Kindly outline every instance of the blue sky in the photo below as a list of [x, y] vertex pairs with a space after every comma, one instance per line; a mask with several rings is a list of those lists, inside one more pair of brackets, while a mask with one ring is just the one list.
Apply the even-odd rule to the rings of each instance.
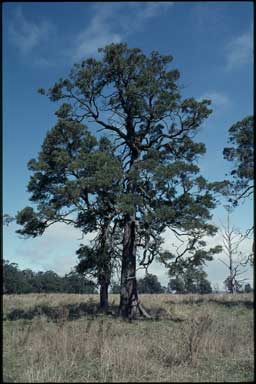
[[[244, 1], [238, 2], [190, 2], [155, 2], [79, 3], [73, 2], [53, 3], [3, 3], [3, 206], [4, 212], [13, 215], [29, 203], [26, 188], [29, 178], [29, 173], [26, 167], [28, 161], [37, 155], [46, 133], [54, 125], [56, 105], [37, 93], [38, 87], [49, 88], [58, 78], [67, 76], [73, 63], [85, 57], [97, 55], [97, 48], [112, 42], [127, 42], [130, 47], [139, 47], [146, 53], [156, 50], [163, 54], [170, 54], [174, 57], [173, 68], [178, 68], [181, 74], [180, 83], [184, 97], [209, 98], [213, 101], [213, 113], [202, 128], [198, 138], [206, 144], [207, 152], [200, 163], [203, 175], [210, 180], [222, 180], [230, 169], [230, 165], [222, 157], [222, 151], [227, 142], [227, 131], [232, 124], [253, 112], [253, 3]], [[19, 239], [15, 232], [16, 226], [12, 224], [4, 229], [4, 258], [17, 263], [23, 268], [39, 269], [44, 270], [53, 269], [62, 274], [68, 272], [76, 261], [75, 250], [80, 242], [78, 232], [60, 225], [52, 228], [41, 239], [25, 240]], [[252, 223], [252, 202], [248, 201], [234, 211], [232, 218], [234, 225], [245, 231]], [[226, 275], [225, 267], [218, 261], [213, 261], [207, 268], [210, 281], [221, 283]], [[151, 269], [151, 273], [158, 273], [161, 280], [166, 283], [166, 274], [160, 266], [154, 265]], [[224, 220], [225, 211], [221, 205], [215, 211], [214, 220], [218, 224], [220, 219]], [[251, 279], [252, 274], [250, 270], [247, 275]]]

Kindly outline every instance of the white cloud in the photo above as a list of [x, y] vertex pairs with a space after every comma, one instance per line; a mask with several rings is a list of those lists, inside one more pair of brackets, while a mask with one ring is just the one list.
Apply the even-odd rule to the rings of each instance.
[[[12, 43], [24, 57], [33, 53], [32, 64], [41, 67], [48, 67], [60, 62], [63, 58], [72, 60], [77, 61], [87, 56], [96, 55], [99, 48], [111, 43], [118, 43], [125, 40], [128, 36], [137, 32], [143, 28], [145, 24], [153, 19], [173, 6], [173, 2], [154, 2], [108, 3], [94, 3], [90, 8], [92, 13], [85, 27], [75, 36], [67, 36], [64, 43], [62, 36], [57, 37], [55, 27], [49, 21], [43, 20], [39, 22], [29, 19], [19, 5], [8, 29], [9, 39]], [[48, 60], [49, 48], [53, 59]], [[64, 44], [64, 48], [59, 48]]]
[[108, 22], [110, 21], [113, 15], [114, 9], [111, 11], [112, 8], [103, 6], [102, 5], [94, 7], [94, 15], [91, 20], [88, 27], [77, 36], [76, 46], [75, 53], [75, 59], [79, 59], [85, 56], [90, 55], [96, 52], [99, 47], [102, 47], [111, 42], [116, 43], [121, 42], [121, 36], [117, 33], [113, 31], [112, 24]]
[[129, 35], [136, 32], [139, 29], [143, 27], [144, 23], [153, 18], [158, 16], [160, 13], [165, 11], [173, 5], [173, 2], [160, 2], [156, 3], [146, 2], [141, 3], [113, 3], [115, 4], [102, 3], [95, 5], [93, 9], [94, 14], [88, 26], [77, 36], [75, 44], [76, 46], [72, 56], [72, 59], [78, 60], [86, 56], [96, 53], [98, 48], [103, 47], [107, 44], [120, 42]]
[[[3, 250], [4, 258], [17, 263], [21, 269], [30, 268], [36, 271], [40, 270], [44, 271], [48, 270], [52, 270], [61, 275], [68, 273], [78, 262], [76, 251], [81, 243], [88, 244], [95, 236], [96, 232], [87, 235], [81, 240], [81, 232], [73, 227], [62, 223], [57, 223], [47, 229], [42, 237], [31, 239], [17, 239], [17, 235], [13, 233], [11, 227], [5, 227], [4, 235]], [[213, 261], [207, 263], [205, 269], [208, 274], [208, 278], [212, 285], [218, 283], [220, 288], [223, 289], [223, 282], [228, 273], [227, 269], [219, 259], [227, 261], [224, 252], [214, 256]], [[167, 270], [161, 263], [154, 261], [149, 267], [148, 272], [156, 275], [163, 286], [167, 286], [169, 280]], [[163, 235], [164, 239], [163, 249], [171, 251], [175, 253], [178, 242], [173, 232], [167, 229]], [[213, 237], [206, 237], [207, 248], [222, 244], [222, 236], [220, 231]], [[252, 239], [247, 239], [241, 245], [241, 251], [246, 255], [251, 252], [252, 243]], [[252, 284], [253, 277], [251, 268], [247, 268], [246, 276], [248, 280]], [[139, 279], [145, 275], [145, 270], [139, 270], [137, 275]]]
[[[142, 2], [141, 5], [141, 10], [137, 17], [141, 19], [145, 19], [157, 16], [159, 13], [168, 9], [174, 5], [174, 3], [172, 2]], [[140, 6], [138, 3], [136, 4], [139, 6]]]
[[238, 36], [228, 43], [226, 47], [226, 68], [229, 70], [238, 68], [245, 64], [252, 62], [253, 54], [253, 27], [250, 30]]
[[9, 37], [11, 42], [17, 47], [21, 54], [26, 55], [36, 48], [38, 48], [42, 42], [48, 39], [53, 27], [49, 22], [43, 21], [39, 23], [28, 21], [25, 17], [20, 6], [16, 11], [14, 18], [10, 24], [8, 32], [9, 32]]
[[16, 256], [19, 260], [18, 265], [25, 265], [30, 268], [37, 270], [52, 270], [61, 275], [69, 272], [77, 263], [77, 258], [76, 251], [79, 247], [80, 244], [88, 244], [94, 238], [96, 233], [90, 233], [82, 239], [81, 231], [71, 226], [69, 226], [63, 223], [57, 223], [48, 228], [42, 236], [34, 239], [19, 239], [15, 252]]
[[210, 92], [206, 92], [203, 96], [199, 97], [199, 100], [208, 99], [209, 99], [212, 101], [212, 105], [210, 105], [214, 108], [215, 107], [226, 107], [230, 105], [231, 103], [230, 98], [229, 100], [228, 96], [223, 93], [215, 91], [208, 91]]
[[[80, 239], [81, 239], [81, 231], [78, 229], [64, 223], [55, 223], [55, 224], [51, 226], [46, 230], [44, 235], [46, 242], [51, 241], [59, 242], [60, 241], [68, 242], [72, 241], [76, 241]], [[93, 236], [94, 235], [89, 235], [88, 239], [92, 240]]]

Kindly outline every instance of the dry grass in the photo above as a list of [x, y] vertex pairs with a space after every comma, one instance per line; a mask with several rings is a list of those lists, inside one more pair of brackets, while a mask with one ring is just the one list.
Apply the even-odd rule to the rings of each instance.
[[[4, 321], [4, 376], [15, 382], [215, 382], [252, 381], [254, 369], [253, 314], [252, 305], [253, 295], [210, 295], [206, 296], [188, 295], [179, 296], [171, 295], [141, 295], [141, 301], [151, 311], [161, 310], [170, 314], [172, 320], [166, 318], [156, 321], [135, 321], [131, 323], [104, 315], [94, 316], [83, 316], [74, 321], [69, 321], [65, 305], [77, 303], [97, 303], [98, 297], [94, 295], [14, 295], [4, 297], [4, 316], [16, 309], [28, 310], [39, 304], [51, 307], [59, 307], [61, 315], [54, 322], [45, 316], [38, 316], [30, 320]], [[118, 303], [118, 295], [110, 295], [110, 301], [114, 305]]]

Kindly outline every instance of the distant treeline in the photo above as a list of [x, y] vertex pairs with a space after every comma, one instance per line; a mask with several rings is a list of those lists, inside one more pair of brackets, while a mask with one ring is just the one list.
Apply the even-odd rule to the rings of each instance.
[[[63, 277], [59, 276], [56, 272], [50, 270], [45, 272], [35, 272], [29, 269], [21, 270], [17, 263], [12, 263], [7, 260], [3, 260], [3, 293], [10, 294], [35, 293], [78, 293], [83, 294], [98, 293], [98, 287], [96, 283], [75, 271], [72, 271]], [[175, 293], [179, 294], [194, 293], [204, 294], [208, 293], [212, 293], [212, 288], [210, 282], [206, 279], [206, 274], [203, 270], [187, 269], [182, 275], [170, 279], [167, 287], [162, 286], [156, 275], [147, 273], [144, 278], [137, 279], [137, 288], [139, 293], [155, 294], [156, 293]], [[120, 294], [120, 284], [117, 282], [112, 282], [110, 289], [110, 293], [116, 294]], [[251, 284], [245, 284], [244, 289], [237, 290], [237, 292], [252, 292]]]
[[[3, 293], [10, 294], [39, 293], [82, 293], [86, 294], [91, 293], [98, 293], [97, 286], [93, 281], [86, 278], [81, 274], [77, 273], [76, 271], [72, 271], [63, 277], [59, 276], [56, 272], [50, 270], [45, 272], [39, 271], [40, 272], [35, 272], [29, 269], [21, 270], [17, 263], [12, 263], [7, 260], [3, 260]], [[137, 284], [140, 293], [162, 293], [166, 291], [166, 287], [162, 287], [156, 276], [148, 273], [144, 278], [138, 279]], [[120, 284], [113, 282], [110, 291], [112, 293], [120, 293]]]
[[[3, 293], [10, 294], [43, 293], [78, 293], [83, 294], [98, 293], [98, 287], [96, 283], [75, 271], [74, 270], [62, 277], [52, 270], [35, 272], [29, 269], [21, 270], [17, 263], [12, 263], [7, 260], [3, 260]], [[182, 278], [170, 279], [167, 288], [162, 286], [156, 275], [147, 273], [144, 278], [137, 279], [137, 288], [139, 293], [146, 293], [150, 294], [174, 292], [179, 293], [212, 293], [211, 284], [206, 279], [206, 274], [203, 272], [192, 273], [187, 271]], [[109, 293], [120, 294], [120, 284], [117, 282], [112, 282]]]
[[35, 272], [29, 269], [20, 270], [17, 263], [11, 263], [7, 260], [3, 260], [3, 293], [10, 294], [35, 293], [97, 293], [97, 288], [95, 283], [74, 271], [71, 272], [62, 277], [53, 271], [50, 270], [45, 272], [39, 271], [40, 272]]

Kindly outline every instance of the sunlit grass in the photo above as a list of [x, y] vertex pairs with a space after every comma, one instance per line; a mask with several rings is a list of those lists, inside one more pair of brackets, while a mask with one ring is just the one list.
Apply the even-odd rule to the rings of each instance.
[[[4, 321], [4, 341], [3, 346], [4, 376], [15, 382], [215, 382], [252, 381], [254, 369], [253, 312], [252, 308], [244, 303], [252, 303], [253, 298], [252, 294], [232, 295], [141, 295], [140, 300], [149, 311], [161, 310], [171, 314], [172, 321], [167, 317], [159, 320], [126, 322], [106, 315], [93, 316], [82, 316], [74, 321], [69, 321], [64, 317], [53, 321], [45, 316], [38, 316], [30, 320]], [[34, 295], [9, 295], [4, 297], [4, 314], [10, 313], [14, 309], [28, 310], [39, 304], [59, 308], [69, 304], [91, 302], [98, 304], [98, 295]], [[110, 303], [118, 306], [119, 299], [118, 295], [110, 295]], [[230, 301], [233, 305], [229, 306]]]

